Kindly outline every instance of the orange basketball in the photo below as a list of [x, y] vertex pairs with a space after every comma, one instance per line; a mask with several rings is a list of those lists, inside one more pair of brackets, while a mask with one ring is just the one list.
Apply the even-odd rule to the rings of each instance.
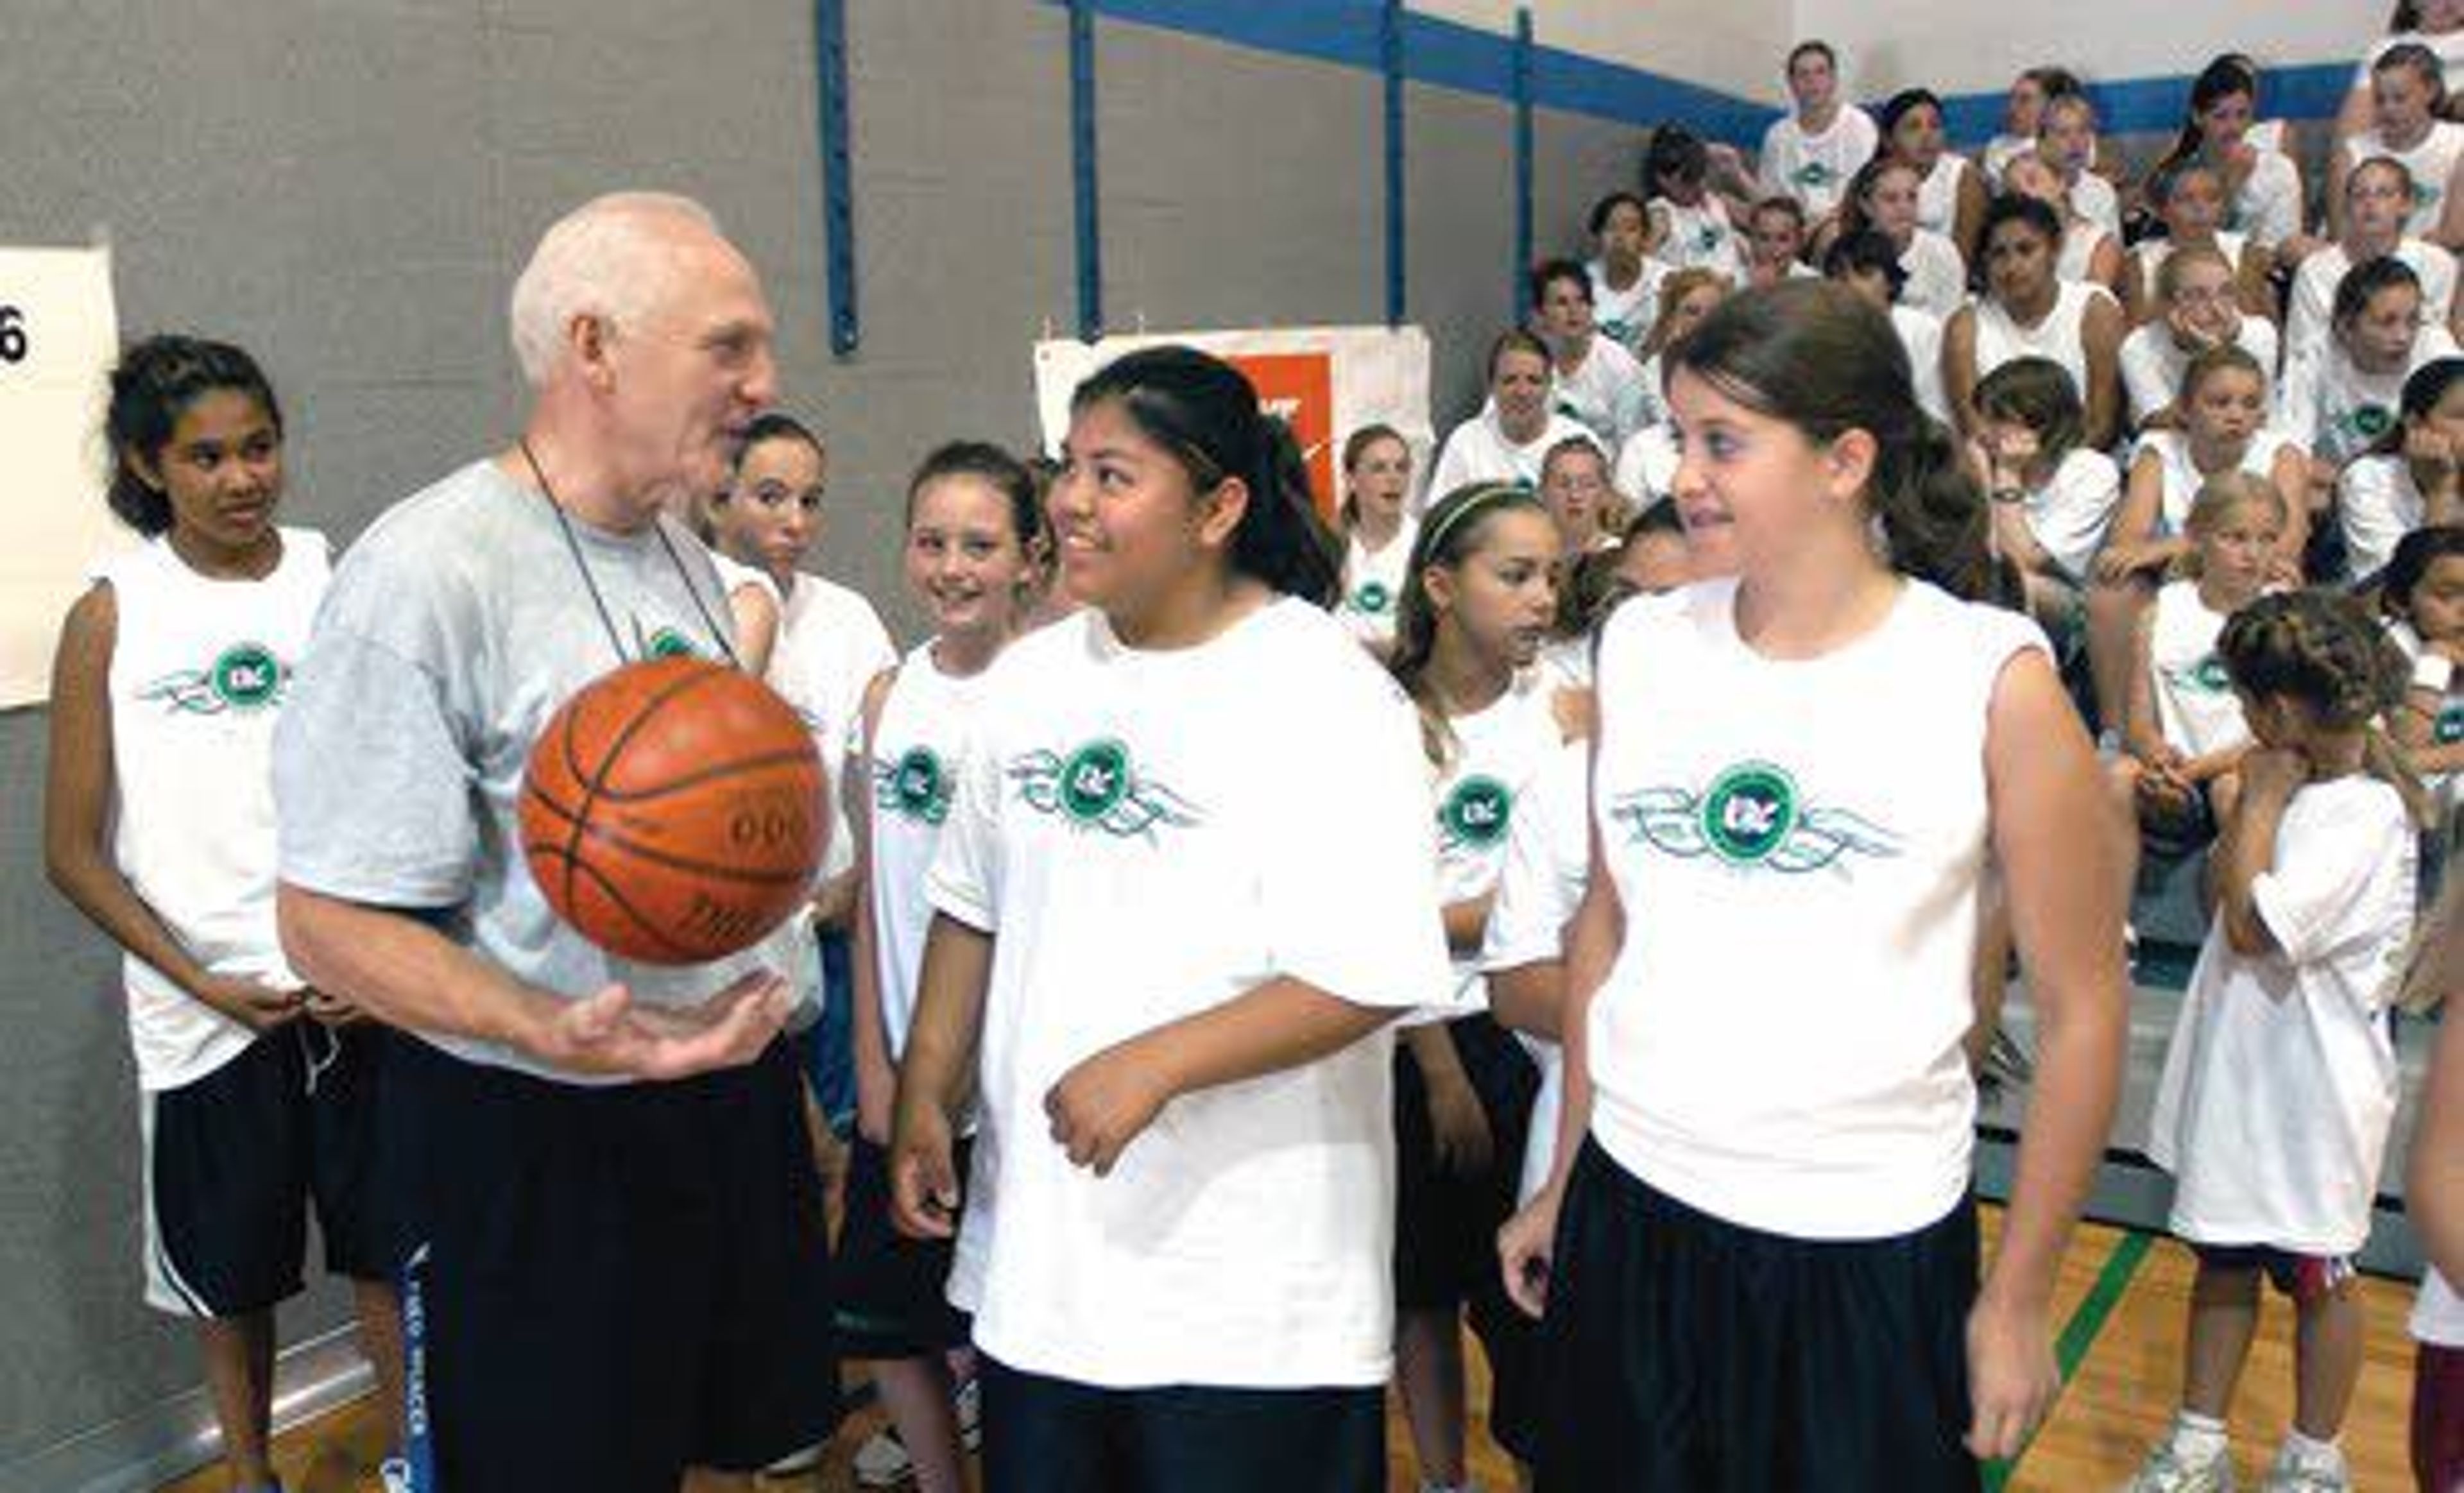
[[532, 751], [518, 805], [519, 833], [528, 867], [552, 908], [587, 939], [615, 955], [672, 966], [711, 960], [744, 949], [770, 933], [804, 901], [820, 865], [829, 830], [825, 775], [810, 734], [794, 710], [763, 684], [733, 667], [684, 656], [629, 664], [583, 688], [552, 717]]

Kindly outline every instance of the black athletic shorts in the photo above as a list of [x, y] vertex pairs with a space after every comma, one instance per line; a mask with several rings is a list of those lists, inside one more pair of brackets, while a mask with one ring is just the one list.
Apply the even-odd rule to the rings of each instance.
[[1533, 1099], [1539, 1085], [1538, 1067], [1519, 1043], [1485, 1014], [1447, 1021], [1445, 1029], [1486, 1118], [1493, 1143], [1490, 1166], [1475, 1174], [1444, 1171], [1437, 1163], [1424, 1082], [1418, 1063], [1399, 1037], [1396, 1044], [1394, 1096], [1397, 1175], [1394, 1279], [1398, 1310], [1461, 1307], [1498, 1274], [1495, 1233], [1513, 1211]]
[[378, 1048], [387, 1040], [383, 1028], [364, 1022], [335, 1029], [301, 1019], [263, 1034], [225, 1065], [186, 1086], [140, 1095], [146, 1210], [145, 1299], [162, 1310], [200, 1318], [231, 1318], [271, 1307], [301, 1290], [309, 1206], [314, 1205], [328, 1274], [381, 1281], [391, 1275], [372, 1206]]
[[1961, 1441], [1969, 1418], [1964, 1327], [1977, 1285], [1977, 1237], [1972, 1204], [1965, 1199], [1941, 1220], [1907, 1236], [1855, 1241], [1806, 1241], [1739, 1227], [1690, 1208], [1641, 1183], [1588, 1140], [1575, 1162], [1557, 1236], [1543, 1334], [1548, 1395], [1537, 1486], [1551, 1493], [1974, 1493], [1980, 1472]]
[[[841, 1352], [849, 1359], [876, 1361], [920, 1357], [964, 1346], [970, 1338], [970, 1319], [948, 1302], [945, 1291], [953, 1262], [954, 1240], [916, 1240], [899, 1233], [891, 1219], [885, 1152], [858, 1134], [851, 1140], [840, 1239], [833, 1262], [838, 1337]], [[955, 1175], [967, 1177], [971, 1146], [962, 1139], [954, 1150]]]
[[1383, 1387], [1271, 1390], [1190, 1386], [1114, 1391], [1015, 1371], [986, 1358], [979, 1360], [983, 1395], [984, 1493], [1382, 1493], [1386, 1486]]
[[798, 1071], [783, 1039], [748, 1067], [671, 1083], [583, 1088], [459, 1060], [407, 1036], [388, 1048], [384, 1175], [398, 1194], [412, 1471], [421, 1493], [532, 1493], [548, 1488], [611, 1493], [673, 1493], [688, 1465], [748, 1472], [827, 1437], [838, 1411], [822, 1185], [807, 1143]]

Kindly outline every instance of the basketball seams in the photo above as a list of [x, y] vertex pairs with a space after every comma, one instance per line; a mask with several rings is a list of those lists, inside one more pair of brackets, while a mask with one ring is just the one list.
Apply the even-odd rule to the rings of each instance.
[[693, 788], [730, 776], [754, 774], [772, 768], [794, 765], [812, 760], [813, 753], [802, 747], [728, 761], [664, 781], [654, 787], [627, 790], [603, 789], [597, 798], [606, 803], [643, 803], [670, 794]]
[[669, 869], [757, 886], [801, 885], [810, 879], [806, 873], [792, 871], [769, 871], [721, 866], [649, 846], [606, 825], [584, 822], [579, 825], [583, 838]]
[[670, 937], [632, 905], [605, 872], [576, 858], [569, 863], [568, 876], [578, 876], [585, 872], [604, 897], [632, 924], [656, 950], [647, 950], [637, 955], [617, 951], [621, 956], [634, 957], [652, 962], [699, 962], [713, 956], [705, 951], [682, 944]]

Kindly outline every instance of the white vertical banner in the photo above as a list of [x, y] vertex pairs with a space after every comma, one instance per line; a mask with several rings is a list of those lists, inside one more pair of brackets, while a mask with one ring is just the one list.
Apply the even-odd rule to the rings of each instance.
[[6, 504], [10, 542], [0, 548], [0, 709], [41, 703], [48, 698], [52, 657], [64, 612], [83, 590], [96, 558], [129, 536], [108, 514], [103, 495], [108, 472], [101, 425], [107, 406], [107, 377], [118, 357], [119, 335], [108, 248], [71, 250], [0, 247], [0, 450], [7, 451]]
[[1257, 384], [1263, 405], [1290, 425], [1309, 461], [1315, 496], [1330, 516], [1341, 498], [1339, 461], [1341, 445], [1351, 432], [1370, 424], [1391, 425], [1411, 445], [1417, 469], [1424, 471], [1435, 447], [1429, 413], [1430, 342], [1421, 328], [1377, 326], [1241, 330], [1109, 337], [1091, 344], [1068, 339], [1040, 340], [1034, 348], [1036, 393], [1045, 449], [1056, 454], [1067, 433], [1071, 394], [1082, 381], [1127, 352], [1163, 344], [1190, 345], [1236, 364]]

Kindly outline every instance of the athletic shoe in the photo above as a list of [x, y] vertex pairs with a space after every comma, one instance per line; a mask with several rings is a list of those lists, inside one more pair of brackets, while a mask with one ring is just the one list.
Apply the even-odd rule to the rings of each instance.
[[2185, 1455], [2171, 1437], [2154, 1446], [2124, 1493], [2233, 1493], [2234, 1480], [2229, 1454], [2222, 1446], [2206, 1458]]
[[2261, 1493], [2349, 1493], [2351, 1484], [2345, 1461], [2341, 1453], [2331, 1448], [2325, 1455], [2314, 1454], [2305, 1457], [2288, 1446], [2282, 1448], [2261, 1485]]
[[390, 1458], [381, 1462], [379, 1472], [384, 1493], [413, 1493], [413, 1485], [408, 1461], [400, 1458]]
[[971, 1376], [957, 1387], [955, 1396], [955, 1409], [963, 1447], [971, 1453], [979, 1449], [982, 1438], [980, 1419], [981, 1398], [979, 1379]]
[[818, 1442], [789, 1454], [762, 1468], [762, 1476], [770, 1478], [789, 1478], [810, 1473], [819, 1467], [822, 1461], [826, 1442]]

